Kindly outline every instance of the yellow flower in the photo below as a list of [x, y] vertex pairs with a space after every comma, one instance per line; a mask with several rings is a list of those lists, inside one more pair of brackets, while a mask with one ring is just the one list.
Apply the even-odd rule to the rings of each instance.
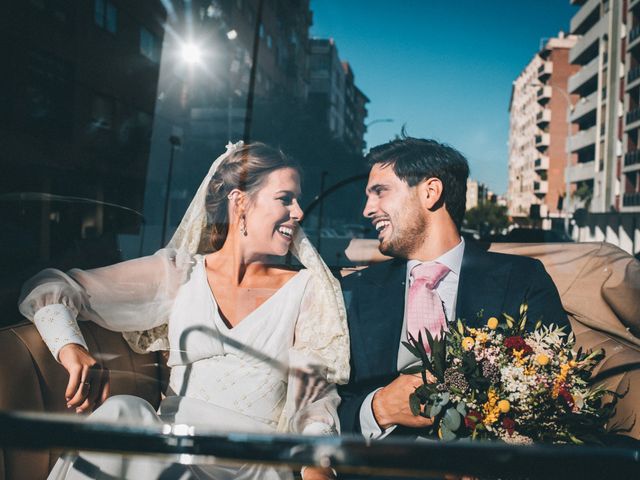
[[524, 350], [518, 350], [514, 349], [513, 351], [514, 363], [518, 366], [523, 366], [525, 362], [523, 358], [522, 357], [524, 353]]
[[572, 369], [576, 362], [572, 361], [568, 363], [560, 365], [560, 373], [556, 376], [552, 390], [552, 398], [556, 399], [558, 396], [561, 388], [566, 381], [571, 369]]
[[497, 405], [501, 413], [508, 413], [510, 409], [510, 404], [508, 400], [500, 400]]
[[498, 326], [499, 322], [497, 318], [496, 317], [492, 317], [488, 319], [487, 324], [488, 328], [492, 330], [495, 330]]
[[488, 334], [484, 332], [479, 332], [476, 337], [476, 341], [478, 344], [482, 344], [486, 343], [489, 339]]
[[500, 410], [498, 406], [498, 398], [496, 393], [494, 389], [490, 388], [488, 392], [488, 397], [487, 402], [484, 403], [483, 408], [483, 424], [487, 426], [491, 425], [497, 421], [500, 413]]
[[465, 337], [462, 341], [462, 347], [463, 349], [468, 351], [472, 349], [474, 346], [475, 342], [473, 338], [469, 337]]
[[548, 364], [550, 360], [548, 356], [544, 354], [540, 354], [536, 357], [536, 361], [539, 365], [544, 366]]

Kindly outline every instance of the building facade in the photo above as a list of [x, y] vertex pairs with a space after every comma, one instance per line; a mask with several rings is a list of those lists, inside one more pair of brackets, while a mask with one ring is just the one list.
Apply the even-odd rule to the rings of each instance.
[[513, 84], [509, 109], [510, 119], [508, 172], [508, 214], [515, 219], [529, 217], [532, 205], [539, 205], [540, 201], [533, 191], [536, 176], [533, 165], [539, 154], [536, 148], [536, 137], [538, 130], [536, 123], [537, 115], [542, 109], [537, 100], [537, 73], [542, 61], [539, 55], [535, 55]]
[[567, 111], [572, 108], [573, 100], [567, 92], [568, 77], [578, 69], [568, 62], [570, 48], [575, 45], [576, 37], [566, 36], [561, 32], [557, 38], [549, 39], [514, 82], [510, 110], [509, 168], [508, 205], [509, 214], [513, 219], [526, 218], [540, 220], [544, 228], [551, 228], [553, 223], [559, 224], [567, 215], [565, 199], [566, 189], [564, 178], [565, 167], [572, 161], [565, 143], [568, 135]]
[[640, 0], [627, 0], [628, 9], [623, 14], [626, 18], [626, 23], [628, 32], [626, 44], [625, 64], [626, 70], [624, 78], [626, 82], [624, 105], [625, 115], [624, 119], [625, 125], [623, 140], [624, 160], [622, 165], [621, 194], [622, 199], [621, 206], [621, 212], [640, 212], [640, 79]]
[[362, 153], [365, 148], [364, 135], [366, 130], [365, 123], [367, 112], [366, 105], [369, 101], [365, 94], [355, 85], [355, 76], [349, 62], [342, 62], [343, 69], [345, 73], [345, 105], [344, 136], [344, 142], [353, 153]]
[[620, 186], [623, 151], [625, 72], [625, 31], [626, 15], [624, 11], [625, 0], [572, 0], [572, 3], [581, 6], [570, 22], [571, 33], [580, 36], [569, 56], [570, 61], [580, 69], [569, 80], [568, 89], [570, 94], [578, 96], [578, 101], [570, 116], [573, 132], [568, 144], [575, 158], [566, 174], [566, 181], [572, 188], [571, 209], [584, 208], [591, 212], [598, 213], [621, 210]]
[[335, 138], [343, 139], [345, 131], [345, 91], [346, 75], [339, 57], [337, 47], [333, 39], [317, 39], [310, 39], [310, 82], [309, 99], [312, 109], [319, 117], [323, 117], [330, 131]]

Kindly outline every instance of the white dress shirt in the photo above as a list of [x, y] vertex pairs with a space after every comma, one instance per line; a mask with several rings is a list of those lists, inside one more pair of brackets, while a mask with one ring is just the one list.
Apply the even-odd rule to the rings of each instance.
[[[437, 286], [436, 291], [443, 302], [447, 320], [450, 322], [455, 320], [456, 305], [460, 272], [465, 246], [464, 238], [460, 243], [434, 260], [448, 267], [450, 270]], [[383, 430], [378, 426], [373, 413], [372, 404], [373, 396], [380, 389], [376, 389], [367, 396], [361, 405], [359, 416], [362, 436], [369, 439], [383, 439], [395, 429], [395, 425]], [[407, 330], [406, 321], [408, 289], [412, 280], [410, 273], [413, 268], [424, 261], [418, 260], [408, 260], [405, 286], [405, 297], [404, 316], [400, 342], [399, 346], [397, 366], [399, 371], [417, 362], [416, 357], [401, 343], [407, 340]]]

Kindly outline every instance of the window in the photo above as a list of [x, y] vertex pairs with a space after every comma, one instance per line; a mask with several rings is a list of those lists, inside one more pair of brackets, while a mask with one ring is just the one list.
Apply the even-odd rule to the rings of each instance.
[[111, 33], [116, 33], [117, 29], [117, 10], [114, 4], [106, 0], [94, 0], [94, 18], [95, 24]]
[[146, 57], [150, 60], [155, 63], [159, 63], [159, 51], [160, 51], [158, 38], [152, 33], [144, 27], [140, 27], [140, 53]]
[[113, 126], [113, 116], [114, 110], [113, 101], [111, 98], [98, 94], [93, 97], [91, 107], [91, 116], [89, 128], [91, 132], [98, 130], [111, 130]]

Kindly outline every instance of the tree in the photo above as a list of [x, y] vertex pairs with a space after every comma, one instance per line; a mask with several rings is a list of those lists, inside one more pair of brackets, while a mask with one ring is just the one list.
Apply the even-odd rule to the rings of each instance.
[[465, 214], [464, 221], [465, 227], [471, 229], [479, 231], [481, 236], [499, 233], [509, 225], [509, 221], [506, 206], [500, 206], [494, 203], [486, 202], [468, 210]]

